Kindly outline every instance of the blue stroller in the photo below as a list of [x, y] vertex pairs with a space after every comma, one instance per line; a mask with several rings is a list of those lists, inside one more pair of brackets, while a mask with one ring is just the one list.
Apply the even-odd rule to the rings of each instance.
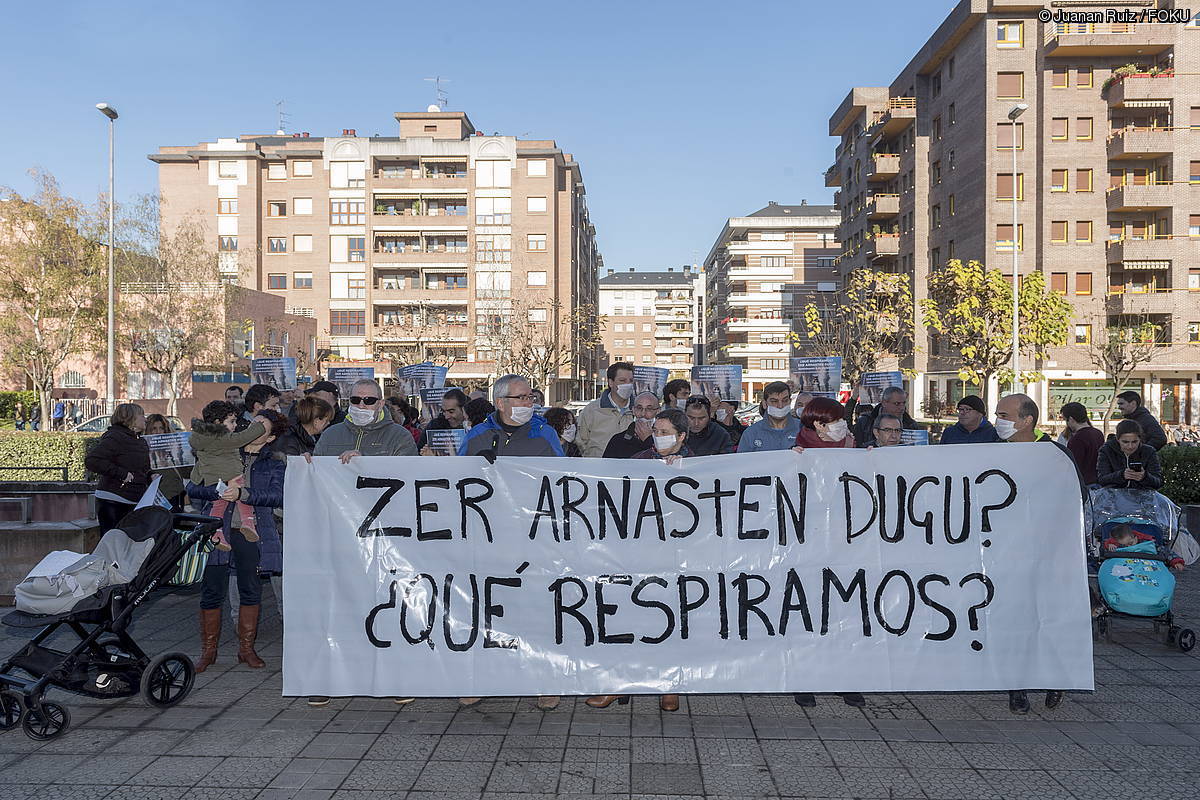
[[[1162, 554], [1184, 538], [1190, 541], [1190, 535], [1183, 529], [1179, 508], [1165, 496], [1149, 490], [1103, 488], [1092, 491], [1088, 510], [1089, 550], [1089, 575], [1093, 583], [1093, 636], [1111, 642], [1112, 623], [1116, 618], [1151, 620], [1156, 637], [1186, 653], [1195, 648], [1196, 636], [1194, 630], [1178, 625], [1171, 609], [1176, 580], [1167, 565], [1168, 557]], [[1107, 551], [1103, 545], [1116, 526], [1123, 524], [1150, 538], [1130, 546]]]

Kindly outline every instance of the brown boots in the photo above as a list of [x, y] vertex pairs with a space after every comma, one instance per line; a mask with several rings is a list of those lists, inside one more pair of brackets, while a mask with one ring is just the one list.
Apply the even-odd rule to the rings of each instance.
[[202, 609], [200, 611], [200, 632], [201, 654], [195, 665], [195, 671], [200, 674], [216, 661], [221, 629], [221, 609]]
[[257, 654], [254, 649], [257, 631], [260, 606], [255, 606], [240, 606], [238, 618], [237, 631], [239, 645], [238, 656], [238, 661], [252, 668], [265, 668], [265, 663]]

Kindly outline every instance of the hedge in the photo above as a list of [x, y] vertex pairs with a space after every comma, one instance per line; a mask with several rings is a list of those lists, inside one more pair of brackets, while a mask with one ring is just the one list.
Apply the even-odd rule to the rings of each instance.
[[38, 393], [34, 391], [0, 391], [0, 419], [12, 420], [16, 404], [20, 400], [24, 405], [25, 413], [27, 419], [34, 406], [39, 405]]
[[1163, 467], [1164, 483], [1161, 492], [1167, 496], [1178, 505], [1200, 504], [1200, 447], [1175, 445], [1165, 447], [1157, 453]]
[[62, 480], [58, 469], [35, 470], [12, 470], [4, 467], [45, 467], [49, 468], [68, 467], [67, 479], [73, 481], [89, 480], [84, 464], [86, 454], [100, 437], [95, 434], [78, 433], [15, 431], [0, 431], [0, 480]]

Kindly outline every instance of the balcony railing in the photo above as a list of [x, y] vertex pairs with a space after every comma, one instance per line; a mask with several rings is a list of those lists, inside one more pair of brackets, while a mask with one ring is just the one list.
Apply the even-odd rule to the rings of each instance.
[[1141, 209], [1156, 209], [1169, 208], [1174, 205], [1172, 187], [1189, 185], [1189, 181], [1156, 180], [1141, 184], [1123, 182], [1106, 190], [1106, 203], [1108, 211], [1131, 211]]
[[[1177, 9], [1183, 19], [1177, 24], [1147, 23], [1066, 23], [1046, 24], [1044, 30], [1044, 43], [1047, 55], [1154, 55], [1170, 47], [1174, 43], [1175, 29], [1188, 20], [1183, 9]], [[1150, 13], [1158, 13], [1153, 9], [1149, 9]]]
[[841, 185], [841, 175], [836, 163], [827, 169], [824, 174], [824, 185], [827, 187], [836, 187]]
[[867, 181], [880, 181], [892, 178], [899, 174], [900, 166], [900, 154], [878, 153], [872, 155], [867, 168]]
[[1190, 144], [1177, 137], [1186, 132], [1190, 133], [1193, 129], [1185, 127], [1127, 127], [1114, 130], [1107, 138], [1107, 154], [1109, 159], [1136, 158], [1154, 158], [1167, 155]]
[[865, 249], [868, 257], [873, 260], [899, 256], [899, 234], [878, 234], [865, 243]]
[[1150, 73], [1135, 73], [1116, 77], [1109, 82], [1107, 88], [1107, 98], [1110, 105], [1117, 106], [1123, 105], [1126, 101], [1170, 98], [1174, 96], [1176, 89], [1175, 72]]

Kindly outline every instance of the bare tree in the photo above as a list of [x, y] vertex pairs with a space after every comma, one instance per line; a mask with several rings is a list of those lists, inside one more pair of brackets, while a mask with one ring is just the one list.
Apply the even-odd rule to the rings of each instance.
[[460, 360], [465, 348], [465, 323], [452, 323], [448, 312], [421, 303], [409, 307], [403, 317], [403, 321], [378, 327], [374, 335], [372, 346], [375, 357], [380, 360], [390, 360], [399, 365], [406, 365], [428, 362], [438, 366], [451, 367]]
[[50, 405], [56, 372], [68, 357], [98, 344], [99, 322], [105, 312], [104, 297], [106, 250], [85, 234], [94, 227], [94, 219], [80, 203], [62, 194], [54, 178], [47, 173], [33, 172], [38, 191], [27, 199], [11, 190], [5, 190], [6, 199], [0, 205], [0, 309], [0, 339], [4, 343], [0, 357], [6, 365], [22, 372], [38, 393], [41, 407], [41, 428], [49, 429]]
[[1125, 390], [1135, 372], [1152, 361], [1158, 350], [1161, 327], [1152, 321], [1150, 315], [1143, 313], [1125, 314], [1117, 324], [1106, 325], [1098, 335], [1094, 335], [1088, 346], [1089, 361], [1113, 382], [1114, 391], [1104, 416], [1104, 431], [1107, 435], [1110, 420], [1116, 403], [1116, 395]]

